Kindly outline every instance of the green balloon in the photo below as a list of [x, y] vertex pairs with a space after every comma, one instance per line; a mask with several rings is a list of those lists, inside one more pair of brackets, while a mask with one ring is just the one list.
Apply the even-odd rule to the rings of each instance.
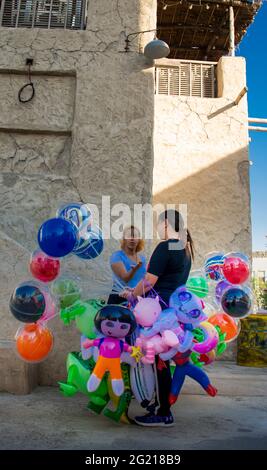
[[[86, 360], [82, 359], [81, 354], [77, 352], [68, 353], [67, 360], [67, 382], [58, 382], [59, 384], [60, 390], [64, 396], [69, 397], [73, 396], [79, 392], [87, 396], [89, 400], [88, 404], [88, 408], [98, 414], [102, 413], [108, 418], [117, 422], [130, 423], [131, 421], [128, 415], [128, 410], [132, 395], [130, 387], [130, 381], [129, 364], [122, 364], [122, 372], [125, 388], [124, 393], [119, 397], [114, 398], [110, 396], [110, 391], [111, 387], [110, 382], [110, 378], [106, 373], [104, 376], [99, 386], [95, 392], [89, 392], [87, 389], [87, 383], [94, 368], [95, 364], [93, 358]], [[109, 408], [110, 401], [114, 407]]]
[[100, 309], [106, 303], [98, 300], [88, 300], [83, 303], [84, 308], [85, 306], [84, 312], [80, 315], [76, 316], [75, 321], [76, 321], [76, 325], [80, 332], [88, 338], [92, 339], [96, 338], [94, 319], [97, 313]]
[[201, 276], [197, 276], [199, 277], [192, 277], [188, 279], [186, 286], [190, 292], [194, 294], [200, 298], [203, 298], [207, 296], [208, 292], [208, 284], [206, 278]]
[[59, 279], [54, 282], [52, 286], [52, 292], [58, 299], [60, 303], [60, 309], [64, 309], [72, 305], [77, 301], [80, 300], [81, 295], [79, 286], [78, 285], [74, 280], [70, 279]]
[[68, 396], [69, 397], [75, 395], [78, 391], [88, 396], [92, 402], [98, 408], [100, 413], [109, 401], [109, 397], [107, 384], [107, 380], [102, 380], [96, 392], [88, 393], [87, 387], [87, 383], [89, 379], [95, 364], [92, 358], [89, 360], [83, 360], [80, 353], [74, 352], [68, 354], [67, 359], [67, 369], [68, 375], [66, 383], [62, 382], [59, 382], [60, 389], [64, 396]]
[[78, 330], [85, 336], [90, 339], [95, 339], [96, 337], [95, 327], [94, 323], [94, 319], [98, 311], [105, 305], [105, 301], [99, 300], [92, 299], [85, 301], [78, 301], [69, 307], [61, 310], [60, 315], [61, 319], [65, 325], [69, 325], [73, 319], [75, 320]]

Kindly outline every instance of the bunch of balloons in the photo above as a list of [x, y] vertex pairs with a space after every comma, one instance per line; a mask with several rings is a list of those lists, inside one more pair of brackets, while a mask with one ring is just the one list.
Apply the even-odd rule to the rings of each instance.
[[[194, 363], [201, 366], [211, 363], [216, 357], [224, 352], [228, 343], [237, 338], [241, 328], [240, 319], [244, 318], [253, 311], [253, 294], [250, 288], [246, 283], [249, 279], [250, 271], [248, 258], [242, 253], [233, 252], [226, 254], [219, 252], [213, 252], [206, 256], [203, 268], [196, 271], [192, 271], [186, 285], [187, 289], [203, 300], [205, 305], [204, 311], [209, 316], [208, 321], [217, 329], [220, 340], [215, 350], [206, 355], [198, 355], [194, 352], [191, 357]], [[200, 332], [195, 330], [196, 338], [200, 339]]]
[[102, 252], [104, 245], [100, 229], [97, 225], [93, 225], [93, 220], [91, 212], [85, 203], [67, 203], [59, 208], [55, 217], [44, 222], [39, 229], [37, 238], [39, 246], [31, 255], [29, 266], [29, 270], [33, 278], [17, 286], [11, 296], [9, 306], [11, 312], [17, 320], [25, 324], [19, 328], [15, 336], [17, 352], [22, 359], [29, 362], [39, 362], [45, 359], [53, 348], [53, 336], [46, 323], [57, 314], [59, 310], [69, 307], [81, 299], [81, 289], [76, 280], [66, 276], [60, 276], [62, 258], [68, 255], [73, 254], [79, 258], [85, 260], [96, 258]]

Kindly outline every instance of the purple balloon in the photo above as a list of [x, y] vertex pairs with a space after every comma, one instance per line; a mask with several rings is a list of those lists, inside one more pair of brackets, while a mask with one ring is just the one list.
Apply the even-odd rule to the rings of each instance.
[[220, 302], [222, 295], [225, 289], [226, 289], [232, 285], [228, 282], [224, 280], [223, 280], [219, 282], [218, 282], [215, 289], [215, 294], [217, 302]]

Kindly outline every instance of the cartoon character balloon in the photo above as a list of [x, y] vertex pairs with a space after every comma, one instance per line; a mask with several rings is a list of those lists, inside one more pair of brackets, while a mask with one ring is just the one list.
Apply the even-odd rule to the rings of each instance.
[[139, 348], [128, 345], [124, 340], [126, 336], [132, 334], [136, 327], [136, 321], [132, 312], [128, 308], [118, 305], [106, 305], [100, 309], [95, 318], [95, 326], [99, 333], [105, 337], [89, 340], [88, 338], [83, 344], [83, 348], [89, 348], [93, 346], [98, 347], [99, 351], [99, 355], [94, 369], [87, 384], [88, 391], [91, 392], [97, 390], [106, 372], [110, 374], [112, 388], [115, 395], [118, 396], [122, 395], [124, 391], [124, 385], [121, 368], [121, 362], [120, 358], [123, 351], [129, 352], [139, 360], [140, 354]]
[[141, 360], [146, 364], [153, 364], [155, 360], [155, 355], [165, 353], [170, 349], [178, 346], [179, 342], [177, 334], [181, 330], [176, 319], [175, 326], [176, 324], [176, 331], [171, 330], [167, 325], [170, 327], [175, 325], [172, 321], [173, 317], [169, 308], [169, 315], [166, 315], [164, 319], [158, 297], [154, 298], [146, 298], [138, 297], [138, 301], [134, 308], [134, 314], [138, 324], [141, 326], [139, 336], [136, 341], [136, 345], [140, 347], [144, 355]]

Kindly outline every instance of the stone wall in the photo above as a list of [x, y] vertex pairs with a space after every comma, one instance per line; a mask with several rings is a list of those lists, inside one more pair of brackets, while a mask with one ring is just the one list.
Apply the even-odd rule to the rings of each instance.
[[[0, 28], [1, 49], [0, 54], [0, 191], [2, 204], [0, 210], [1, 287], [0, 292], [0, 340], [12, 340], [19, 325], [12, 317], [8, 308], [10, 294], [16, 285], [30, 276], [27, 267], [31, 251], [36, 247], [37, 230], [42, 221], [54, 215], [57, 207], [66, 201], [82, 201], [96, 204], [101, 208], [101, 195], [111, 195], [111, 203], [124, 202], [132, 206], [134, 202], [148, 202], [151, 198], [153, 154], [154, 78], [153, 64], [139, 54], [140, 40], [133, 42], [129, 54], [123, 53], [127, 33], [155, 28], [156, 18], [156, 0], [102, 0], [88, 2], [88, 25], [86, 31]], [[39, 365], [39, 384], [52, 384], [65, 375], [65, 360], [67, 352], [78, 347], [79, 337], [74, 327], [65, 328], [56, 317], [50, 324], [55, 335], [55, 348], [48, 360]], [[81, 276], [87, 296], [107, 295], [110, 287], [109, 256], [116, 243], [106, 243], [102, 257], [92, 263], [73, 259], [63, 260], [64, 270]], [[18, 91], [27, 80], [27, 70], [25, 64], [27, 58], [33, 58], [33, 80], [36, 91], [34, 99], [25, 105], [18, 102]], [[11, 363], [17, 364], [12, 356]], [[10, 355], [15, 354], [10, 347]]]
[[[196, 250], [195, 268], [200, 267], [206, 254], [212, 251], [221, 250], [225, 252], [234, 251], [241, 251], [251, 256], [251, 232], [249, 176], [247, 113], [247, 96], [243, 97], [238, 106], [230, 106], [246, 83], [245, 59], [241, 58], [222, 57], [217, 68], [217, 76], [219, 97], [214, 99], [206, 98], [155, 95], [154, 159], [153, 186], [154, 203], [162, 203], [187, 204], [188, 226], [191, 230]], [[176, 62], [166, 59], [158, 63], [172, 65]], [[233, 357], [231, 350], [227, 357]]]

